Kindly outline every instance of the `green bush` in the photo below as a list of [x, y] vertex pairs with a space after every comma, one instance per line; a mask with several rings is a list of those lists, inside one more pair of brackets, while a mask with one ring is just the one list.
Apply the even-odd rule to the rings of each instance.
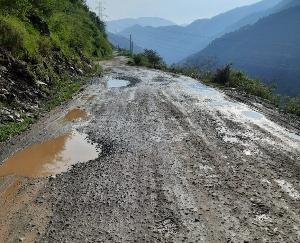
[[300, 97], [288, 97], [284, 99], [284, 105], [283, 103], [284, 110], [285, 112], [294, 114], [298, 116], [300, 116]]
[[[39, 55], [43, 56], [48, 55], [51, 48], [53, 46], [62, 51], [67, 58], [75, 60], [82, 57], [89, 58], [103, 58], [111, 55], [112, 51], [111, 47], [106, 39], [105, 26], [104, 22], [99, 19], [95, 13], [90, 12], [84, 1], [79, 0], [0, 0], [0, 42], [1, 46], [15, 54], [18, 52], [18, 57], [22, 58], [30, 56], [35, 57]], [[48, 40], [45, 36], [50, 37]]]
[[52, 49], [53, 49], [53, 45], [50, 38], [45, 36], [44, 36], [40, 38], [38, 42], [38, 46], [39, 52], [43, 57], [47, 57], [47, 56], [51, 55]]
[[151, 67], [155, 68], [159, 68], [163, 65], [164, 65], [162, 57], [160, 57], [158, 53], [156, 51], [149, 49], [145, 49], [144, 52], [144, 56], [146, 57], [148, 61], [151, 66]]
[[0, 46], [11, 52], [15, 54], [22, 48], [23, 48], [23, 34], [15, 28], [8, 23], [1, 19], [0, 20]]
[[146, 56], [142, 54], [137, 54], [133, 56], [133, 60], [135, 65], [140, 66], [149, 66], [149, 64], [148, 60]]
[[228, 85], [230, 82], [231, 69], [231, 65], [227, 65], [219, 70], [218, 68], [213, 78], [213, 82], [222, 85]]
[[135, 54], [133, 56], [133, 64], [139, 66], [144, 66], [157, 69], [166, 69], [167, 67], [163, 60], [158, 54], [158, 53], [153, 50], [151, 50], [145, 49], [143, 53]]
[[260, 81], [255, 79], [248, 78], [246, 74], [240, 71], [232, 70], [231, 68], [228, 86], [236, 88], [249, 94], [251, 94], [262, 98], [267, 100], [276, 105], [278, 105], [279, 100], [277, 96], [274, 93], [274, 89], [271, 87], [264, 84]]

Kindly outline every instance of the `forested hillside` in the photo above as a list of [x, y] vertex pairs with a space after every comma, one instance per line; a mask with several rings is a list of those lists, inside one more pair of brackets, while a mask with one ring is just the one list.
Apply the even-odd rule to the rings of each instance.
[[25, 122], [29, 113], [32, 118], [45, 102], [52, 102], [50, 106], [60, 103], [72, 95], [80, 86], [80, 82], [75, 82], [74, 78], [93, 71], [93, 61], [111, 55], [111, 47], [106, 38], [104, 23], [94, 13], [90, 12], [84, 0], [0, 0], [0, 121], [1, 125], [11, 122]]
[[199, 53], [194, 55], [187, 60], [188, 65], [194, 65], [201, 66], [209, 61], [210, 63], [215, 62], [215, 66], [221, 66], [228, 63], [232, 63], [234, 67], [245, 71], [253, 77], [257, 77], [267, 82], [276, 84], [278, 93], [293, 95], [299, 94], [300, 90], [300, 49], [299, 45], [300, 41], [300, 35], [299, 31], [300, 21], [300, 6], [290, 8], [269, 16], [252, 25], [235, 32], [226, 35], [212, 42], [209, 46]]

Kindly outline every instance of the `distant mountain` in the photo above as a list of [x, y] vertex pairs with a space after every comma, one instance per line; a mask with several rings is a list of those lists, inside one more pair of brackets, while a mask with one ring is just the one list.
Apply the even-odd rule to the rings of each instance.
[[111, 32], [112, 33], [117, 33], [135, 25], [139, 25], [144, 27], [146, 26], [157, 27], [173, 25], [177, 25], [173, 22], [162, 18], [154, 17], [142, 17], [140, 18], [128, 18], [117, 20], [109, 21], [106, 23], [107, 31]]
[[[113, 46], [118, 47], [120, 48], [129, 50], [130, 48], [130, 40], [122, 36], [108, 32], [107, 35], [108, 35], [108, 39]], [[143, 52], [143, 48], [140, 47], [134, 44], [133, 49], [134, 53], [138, 53]]]
[[[187, 26], [187, 30], [188, 29], [192, 31], [197, 31], [209, 36], [213, 36], [223, 34], [229, 27], [233, 26], [238, 22], [255, 13], [260, 12], [264, 12], [271, 8], [272, 8], [283, 0], [265, 0], [254, 4], [246, 6], [236, 8], [227, 12], [218, 15], [210, 19], [204, 19], [197, 20]], [[249, 24], [246, 22], [241, 26], [237, 28], [239, 28], [243, 26]]]
[[[120, 35], [128, 37], [131, 33], [136, 44], [145, 48], [153, 49], [159, 52], [168, 64], [175, 63], [200, 50], [206, 47], [211, 41], [227, 32], [227, 29], [233, 30], [230, 27], [239, 21], [255, 13], [268, 10], [277, 4], [282, 0], [265, 0], [258, 3], [251, 5], [237, 8], [209, 19], [200, 19], [184, 27], [182, 26], [149, 27], [144, 27], [136, 25], [128, 28], [119, 33]], [[243, 25], [249, 24], [246, 21]]]
[[220, 66], [228, 63], [232, 63], [234, 67], [244, 70], [253, 77], [258, 77], [268, 83], [275, 83], [278, 88], [278, 92], [282, 94], [300, 94], [300, 5], [300, 1], [295, 0], [293, 1], [284, 1], [288, 4], [293, 3], [299, 3], [295, 5], [285, 5], [288, 7], [293, 6], [287, 9], [282, 5], [284, 10], [278, 13], [273, 14], [260, 20], [253, 25], [245, 27], [235, 32], [227, 34], [214, 41], [205, 49], [187, 59], [186, 64], [193, 65], [201, 66], [209, 61], [210, 63], [215, 62], [216, 66]]
[[259, 11], [247, 16], [239, 21], [228, 28], [226, 29], [224, 34], [227, 33], [237, 30], [244, 26], [249, 25], [251, 25], [255, 23], [260, 19], [267, 16], [281, 11], [285, 9], [287, 9], [291, 7], [296, 6], [299, 4], [299, 0], [281, 0], [275, 2], [279, 4], [274, 5], [266, 10]]

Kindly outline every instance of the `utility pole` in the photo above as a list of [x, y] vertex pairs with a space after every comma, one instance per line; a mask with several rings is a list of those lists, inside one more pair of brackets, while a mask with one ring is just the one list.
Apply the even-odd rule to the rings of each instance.
[[132, 36], [130, 33], [130, 44], [129, 42], [130, 46], [130, 55], [134, 54], [133, 53], [133, 45], [132, 40]]

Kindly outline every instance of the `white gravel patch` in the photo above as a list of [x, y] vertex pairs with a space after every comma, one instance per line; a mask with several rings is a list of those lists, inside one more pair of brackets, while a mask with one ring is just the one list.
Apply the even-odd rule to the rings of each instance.
[[278, 179], [274, 181], [281, 187], [281, 188], [284, 192], [288, 193], [290, 197], [296, 200], [299, 200], [300, 198], [300, 193], [294, 188], [292, 184], [282, 179]]

